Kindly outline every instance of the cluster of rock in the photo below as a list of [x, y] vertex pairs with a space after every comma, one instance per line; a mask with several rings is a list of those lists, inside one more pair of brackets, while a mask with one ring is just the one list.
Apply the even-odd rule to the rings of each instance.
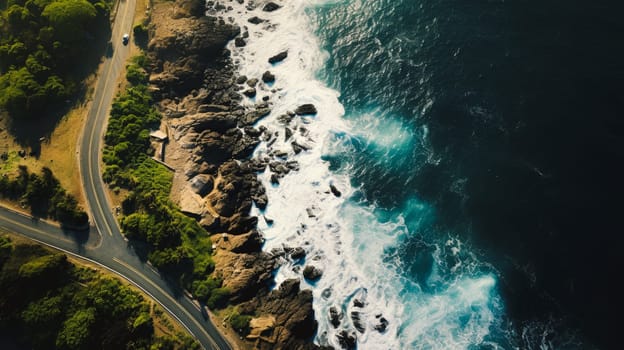
[[[156, 2], [151, 13], [150, 35], [147, 52], [150, 60], [149, 85], [155, 100], [163, 115], [162, 129], [170, 136], [162, 160], [175, 172], [171, 198], [178, 203], [184, 213], [195, 218], [211, 235], [214, 246], [215, 273], [224, 280], [223, 285], [231, 291], [231, 302], [239, 304], [239, 312], [258, 316], [254, 323], [263, 330], [251, 334], [258, 349], [314, 349], [319, 347], [310, 342], [317, 328], [312, 307], [312, 293], [308, 290], [300, 290], [298, 280], [288, 280], [271, 292], [272, 275], [280, 255], [262, 252], [263, 237], [256, 227], [259, 218], [248, 216], [253, 203], [261, 209], [267, 206], [267, 198], [264, 188], [257, 178], [257, 173], [269, 169], [276, 177], [275, 181], [287, 173], [298, 169], [296, 162], [265, 160], [249, 160], [250, 155], [259, 142], [275, 136], [268, 134], [267, 130], [254, 127], [255, 123], [270, 112], [270, 104], [264, 100], [253, 108], [241, 107], [241, 84], [248, 85], [242, 94], [253, 97], [259, 80], [268, 85], [277, 79], [269, 70], [260, 77], [236, 77], [226, 46], [227, 42], [238, 37], [237, 47], [245, 44], [239, 28], [221, 19], [204, 15], [206, 8], [203, 0], [180, 0], [173, 2]], [[268, 1], [262, 9], [268, 13], [279, 9], [279, 5]], [[321, 273], [318, 269], [313, 268], [305, 273], [310, 279], [319, 278]], [[308, 105], [300, 111], [304, 114], [313, 112]], [[219, 6], [209, 1], [208, 6]], [[294, 255], [302, 255], [299, 249]]]

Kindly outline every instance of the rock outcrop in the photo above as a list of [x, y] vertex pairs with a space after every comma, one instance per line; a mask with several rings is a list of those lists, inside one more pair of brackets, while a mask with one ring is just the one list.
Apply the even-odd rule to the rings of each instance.
[[[300, 290], [300, 281], [295, 279], [291, 279], [283, 282], [277, 289], [273, 291], [255, 307], [256, 312], [262, 315], [270, 315], [275, 317], [275, 327], [264, 337], [263, 341], [256, 343], [256, 349], [310, 349], [319, 348], [312, 344], [302, 342], [302, 340], [311, 338], [315, 334], [317, 327], [317, 323], [314, 318], [314, 312], [312, 306], [312, 292], [309, 290]], [[247, 305], [240, 305], [244, 308]]]
[[153, 20], [150, 29], [150, 38], [148, 46], [148, 51], [152, 63], [150, 79], [150, 83], [160, 91], [172, 90], [181, 95], [187, 94], [191, 89], [201, 86], [204, 80], [204, 71], [212, 59], [223, 54], [225, 44], [239, 34], [240, 29], [236, 26], [220, 22], [217, 18], [204, 16], [194, 17], [197, 13], [196, 2], [186, 1], [187, 7], [155, 6], [152, 15]]
[[[252, 107], [242, 107], [239, 103], [245, 95], [252, 98], [260, 84], [258, 78], [236, 77], [234, 66], [225, 47], [230, 40], [235, 40], [235, 46], [246, 46], [245, 35], [240, 36], [240, 29], [222, 19], [203, 16], [206, 8], [202, 0], [178, 0], [174, 2], [157, 2], [152, 10], [147, 53], [151, 63], [149, 80], [150, 90], [163, 116], [162, 130], [166, 129], [170, 138], [164, 153], [164, 161], [175, 171], [171, 197], [187, 215], [197, 219], [200, 225], [211, 235], [215, 265], [213, 274], [223, 280], [223, 286], [230, 291], [230, 303], [236, 304], [241, 313], [256, 316], [252, 325], [254, 334], [251, 338], [259, 349], [319, 349], [309, 341], [316, 331], [311, 290], [300, 290], [299, 280], [288, 280], [271, 292], [273, 272], [278, 266], [279, 256], [262, 252], [263, 236], [257, 229], [258, 217], [248, 216], [253, 203], [260, 208], [266, 207], [268, 199], [264, 188], [257, 178], [257, 173], [269, 168], [279, 177], [299, 167], [296, 163], [249, 160], [249, 157], [267, 129], [253, 127], [255, 123], [270, 112], [269, 104], [264, 102]], [[299, 247], [291, 253], [292, 259], [304, 259], [305, 251]], [[263, 8], [267, 13], [279, 9], [279, 5], [268, 1]], [[209, 1], [208, 13], [215, 13], [223, 6]], [[264, 84], [276, 80], [269, 71], [261, 76]], [[287, 57], [287, 52], [282, 52], [271, 59], [276, 63]], [[256, 25], [265, 21], [253, 16], [248, 22]], [[320, 278], [319, 269], [312, 270], [312, 278]]]

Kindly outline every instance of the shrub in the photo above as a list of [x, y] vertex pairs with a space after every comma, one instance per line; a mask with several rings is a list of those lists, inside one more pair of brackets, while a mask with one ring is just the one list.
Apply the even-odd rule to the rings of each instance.
[[230, 317], [229, 321], [232, 328], [242, 335], [245, 336], [249, 333], [250, 329], [249, 328], [249, 324], [252, 317], [248, 315], [241, 315], [237, 313], [239, 312], [234, 312]]
[[217, 309], [225, 307], [227, 303], [230, 293], [229, 289], [225, 288], [217, 288], [212, 291], [210, 296], [205, 304], [211, 309]]

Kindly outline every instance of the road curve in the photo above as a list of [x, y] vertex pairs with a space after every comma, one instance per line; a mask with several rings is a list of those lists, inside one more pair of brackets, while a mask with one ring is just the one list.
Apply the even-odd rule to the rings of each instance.
[[93, 228], [87, 232], [78, 232], [62, 229], [55, 225], [0, 206], [0, 228], [10, 231], [40, 243], [62, 251], [73, 256], [97, 264], [129, 281], [150, 296], [183, 325], [191, 335], [195, 337], [205, 349], [230, 349], [229, 345], [195, 304], [180, 291], [176, 291], [175, 287], [162, 278], [154, 269], [140, 260], [129, 247], [108, 242], [100, 238], [100, 234]]
[[[120, 0], [112, 32], [113, 56], [105, 60], [102, 66], [79, 145], [78, 157], [82, 184], [91, 215], [91, 220], [95, 227], [86, 242], [97, 241], [96, 245], [91, 247], [87, 244], [79, 244], [72, 246], [60, 239], [65, 233], [58, 234], [59, 229], [44, 222], [19, 222], [12, 212], [0, 210], [0, 221], [12, 220], [21, 224], [11, 228], [11, 230], [72, 254], [91, 260], [124, 277], [150, 295], [184, 325], [205, 349], [232, 349], [229, 344], [210, 321], [191, 300], [182, 293], [174, 290], [175, 286], [168, 283], [148, 265], [139, 259], [123, 238], [115, 217], [111, 211], [101, 174], [100, 153], [109, 113], [119, 77], [123, 69], [129, 54], [129, 47], [122, 44], [121, 40], [123, 33], [131, 33], [136, 4], [136, 0]], [[90, 237], [99, 234], [97, 238]]]

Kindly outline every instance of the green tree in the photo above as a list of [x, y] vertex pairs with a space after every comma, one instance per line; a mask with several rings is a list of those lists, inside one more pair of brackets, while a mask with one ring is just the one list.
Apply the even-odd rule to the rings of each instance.
[[87, 309], [82, 309], [77, 311], [68, 319], [63, 323], [63, 327], [56, 340], [56, 345], [58, 349], [66, 349], [70, 350], [79, 349], [86, 349], [90, 343], [88, 341], [91, 336], [91, 327], [96, 320], [95, 312], [96, 312], [95, 308], [89, 308]]
[[43, 256], [32, 260], [22, 265], [19, 269], [19, 277], [26, 280], [31, 280], [37, 282], [43, 282], [55, 279], [61, 272], [67, 268], [67, 259], [65, 255], [60, 253], [58, 254], [52, 254]]
[[8, 22], [9, 28], [12, 33], [18, 33], [26, 29], [28, 23], [31, 16], [29, 10], [16, 4], [12, 4], [6, 11], [6, 15]]
[[48, 19], [54, 28], [55, 33], [58, 39], [66, 43], [71, 43], [83, 39], [87, 30], [87, 26], [97, 17], [97, 11], [92, 4], [85, 0], [59, 0], [53, 2], [46, 6], [41, 15]]

